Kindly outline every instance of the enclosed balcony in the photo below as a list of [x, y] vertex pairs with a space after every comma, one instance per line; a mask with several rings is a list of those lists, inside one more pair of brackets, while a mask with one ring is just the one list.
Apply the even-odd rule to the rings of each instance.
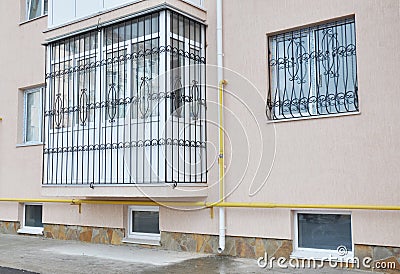
[[[170, 185], [174, 187], [206, 182], [206, 134], [205, 49], [205, 28], [201, 23], [169, 10], [163, 10], [103, 27], [50, 43], [47, 48], [47, 62], [45, 108], [45, 137], [43, 186], [85, 186], [95, 189], [100, 186]], [[80, 191], [69, 194], [86, 195]], [[111, 192], [106, 189], [104, 196]]]

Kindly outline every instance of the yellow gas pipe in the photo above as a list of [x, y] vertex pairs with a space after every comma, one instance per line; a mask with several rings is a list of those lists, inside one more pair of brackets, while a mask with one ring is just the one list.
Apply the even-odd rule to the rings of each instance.
[[220, 198], [220, 202], [224, 202], [224, 164], [224, 142], [223, 121], [223, 86], [227, 84], [227, 80], [221, 80], [219, 83], [219, 157], [218, 161], [219, 165], [219, 182]]
[[276, 208], [299, 209], [335, 209], [358, 210], [391, 210], [393, 211], [400, 210], [400, 206], [390, 205], [368, 205], [336, 204], [287, 204], [279, 203], [251, 202], [248, 203], [244, 202], [164, 202], [146, 201], [124, 200], [112, 200], [78, 199], [38, 199], [16, 198], [0, 198], [0, 202], [36, 203], [67, 203], [72, 205], [89, 204], [102, 204], [125, 205], [162, 206], [193, 207], [202, 207], [206, 208], [215, 207], [262, 208]]

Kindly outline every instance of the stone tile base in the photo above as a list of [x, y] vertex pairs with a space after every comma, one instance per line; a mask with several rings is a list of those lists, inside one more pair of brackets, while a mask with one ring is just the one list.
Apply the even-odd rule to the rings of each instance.
[[[240, 257], [257, 259], [262, 256], [267, 252], [268, 256], [277, 258], [282, 257], [289, 259], [292, 252], [292, 240], [270, 239], [247, 237], [240, 237], [226, 236], [225, 250], [221, 255], [226, 255]], [[360, 269], [374, 271], [382, 271], [386, 273], [400, 273], [400, 247], [387, 247], [360, 245], [355, 244], [355, 256], [359, 258], [360, 262]], [[169, 232], [161, 232], [161, 244], [162, 248], [171, 250], [218, 254], [218, 235], [209, 235]], [[395, 269], [388, 269], [364, 268], [362, 265], [362, 260], [367, 257], [372, 258], [371, 266], [374, 267], [378, 263], [386, 263], [386, 267], [390, 261]]]
[[44, 237], [48, 238], [64, 240], [77, 240], [85, 242], [105, 244], [109, 244], [118, 245], [122, 244], [122, 240], [124, 236], [124, 229], [120, 228], [103, 228], [99, 227], [79, 226], [70, 225], [48, 224], [44, 224]]
[[377, 264], [387, 266], [389, 265], [393, 268], [379, 269], [376, 268], [368, 270], [378, 271], [382, 271], [386, 273], [400, 273], [400, 247], [384, 247], [380, 246], [360, 245], [355, 244], [355, 257], [358, 257], [361, 261], [360, 266], [361, 264], [361, 269], [367, 269], [363, 267], [362, 260], [367, 257], [372, 258], [372, 263], [370, 264], [372, 267]]
[[0, 233], [5, 234], [17, 234], [17, 231], [20, 227], [20, 223], [15, 221], [0, 221]]
[[[247, 258], [258, 258], [264, 255], [266, 250], [270, 257], [271, 256], [289, 258], [292, 251], [292, 240], [266, 239], [250, 237], [241, 237], [227, 236], [226, 239], [225, 250], [221, 255], [226, 255]], [[167, 232], [161, 232], [161, 246], [166, 249], [173, 250], [206, 253], [218, 253], [218, 235], [191, 234], [187, 233]]]

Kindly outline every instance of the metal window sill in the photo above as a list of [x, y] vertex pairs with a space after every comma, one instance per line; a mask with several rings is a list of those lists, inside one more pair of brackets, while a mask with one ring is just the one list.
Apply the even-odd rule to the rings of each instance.
[[42, 146], [45, 144], [42, 142], [28, 142], [26, 143], [16, 144], [16, 146], [17, 148], [22, 147], [38, 146]]
[[359, 111], [355, 112], [351, 112], [335, 114], [326, 115], [312, 116], [303, 117], [291, 118], [276, 120], [269, 120], [265, 123], [269, 124], [273, 124], [278, 123], [295, 121], [304, 120], [319, 119], [326, 118], [330, 118], [346, 116], [361, 115], [361, 112]]

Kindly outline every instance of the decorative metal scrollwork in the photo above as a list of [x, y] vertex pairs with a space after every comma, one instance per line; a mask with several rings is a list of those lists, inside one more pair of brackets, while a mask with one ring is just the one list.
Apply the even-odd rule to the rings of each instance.
[[150, 107], [150, 99], [151, 95], [149, 82], [151, 79], [147, 77], [141, 77], [141, 81], [139, 93], [139, 109], [143, 119], [149, 116], [150, 112], [149, 113]]
[[[46, 90], [44, 94], [44, 130], [43, 185], [76, 185], [89, 187], [140, 184], [157, 184], [171, 181], [178, 185], [185, 183], [207, 182], [207, 163], [204, 157], [206, 153], [206, 93], [204, 88], [205, 72], [205, 27], [202, 23], [171, 11], [156, 10], [148, 14], [135, 16], [114, 24], [99, 26], [95, 29], [49, 42], [47, 46], [48, 54], [46, 61]], [[150, 30], [142, 33], [131, 25], [147, 24], [149, 15], [152, 23]], [[165, 18], [173, 25], [185, 26], [172, 29], [163, 23]], [[133, 33], [137, 31], [135, 41], [131, 42]], [[177, 72], [171, 76], [171, 72], [176, 66]], [[191, 83], [193, 79], [200, 81]]]
[[108, 101], [107, 108], [107, 112], [109, 119], [110, 122], [114, 122], [117, 112], [117, 105], [116, 101], [117, 95], [116, 84], [111, 82], [107, 97]]
[[270, 79], [270, 90], [267, 103], [266, 112], [267, 117], [274, 120], [352, 112], [358, 110], [355, 34], [354, 19], [345, 19], [345, 20], [288, 32], [269, 37], [271, 47], [269, 65], [271, 70]]
[[198, 84], [199, 83], [195, 80], [192, 80], [193, 84], [190, 91], [190, 96], [192, 97], [191, 106], [191, 112], [193, 119], [198, 119], [200, 110], [201, 98], [200, 90]]
[[172, 112], [174, 116], [181, 117], [182, 115], [182, 102], [183, 94], [182, 90], [183, 90], [181, 79], [181, 77], [179, 76], [177, 76], [174, 82], [173, 86], [173, 90], [171, 95], [172, 97]]
[[54, 108], [54, 123], [56, 128], [60, 128], [62, 126], [63, 116], [63, 99], [61, 95], [62, 94], [57, 94], [55, 100], [53, 110]]
[[322, 52], [325, 53], [325, 58], [322, 59], [321, 63], [324, 69], [323, 73], [325, 76], [333, 78], [334, 77], [338, 77], [339, 75], [338, 71], [339, 69], [337, 58], [337, 54], [335, 52], [336, 50], [339, 46], [339, 42], [336, 37], [337, 37], [338, 33], [334, 32], [332, 28], [328, 28], [328, 29], [322, 31], [323, 35], [321, 46], [322, 46]]
[[81, 125], [85, 125], [88, 117], [88, 96], [86, 92], [86, 89], [82, 89], [79, 101], [79, 119], [81, 123]]

